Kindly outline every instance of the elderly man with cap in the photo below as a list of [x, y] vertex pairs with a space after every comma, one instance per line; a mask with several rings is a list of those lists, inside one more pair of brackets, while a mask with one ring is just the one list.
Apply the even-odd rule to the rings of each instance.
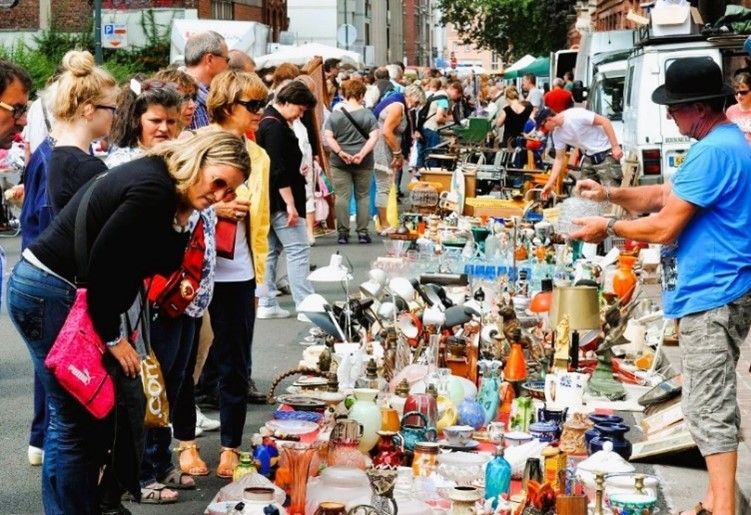
[[566, 146], [580, 148], [584, 154], [581, 166], [581, 177], [606, 184], [620, 184], [622, 173], [620, 162], [623, 152], [618, 142], [611, 121], [605, 117], [582, 108], [570, 108], [557, 114], [549, 108], [542, 108], [535, 117], [537, 127], [546, 133], [550, 133], [555, 151], [555, 156], [550, 176], [543, 189], [542, 195], [545, 199], [555, 186], [564, 167]]
[[751, 239], [748, 235], [751, 217], [751, 152], [741, 130], [724, 116], [724, 106], [734, 90], [723, 82], [720, 67], [709, 57], [677, 58], [666, 71], [666, 82], [652, 93], [652, 98], [677, 126], [681, 134], [697, 140], [670, 184], [620, 188], [603, 186], [590, 180], [577, 183], [577, 192], [583, 197], [599, 201], [608, 200], [633, 213], [654, 213], [650, 216], [628, 220], [619, 220], [593, 217], [574, 220], [581, 228], [570, 237], [590, 242], [600, 242], [608, 235], [662, 244], [663, 306], [666, 317], [678, 320], [683, 374], [682, 408], [687, 425], [706, 462], [709, 475], [709, 488], [704, 498], [691, 513], [722, 515], [735, 515], [735, 479], [740, 420], [736, 394], [736, 368], [740, 347], [748, 334], [751, 323]]

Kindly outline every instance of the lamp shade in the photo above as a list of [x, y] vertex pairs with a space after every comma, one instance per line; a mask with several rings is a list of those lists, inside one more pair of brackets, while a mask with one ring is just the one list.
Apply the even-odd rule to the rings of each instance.
[[351, 281], [352, 277], [347, 268], [343, 264], [343, 256], [338, 253], [336, 253], [331, 256], [329, 265], [316, 269], [308, 275], [308, 280], [315, 282], [339, 282], [346, 279]]
[[553, 289], [553, 299], [551, 311], [551, 320], [556, 327], [564, 316], [568, 315], [569, 325], [571, 330], [590, 329], [597, 329], [601, 326], [598, 293], [597, 288], [588, 286], [566, 286]]
[[328, 303], [324, 297], [319, 294], [314, 293], [305, 297], [297, 308], [297, 311], [302, 312], [309, 313], [313, 312], [318, 313], [325, 313], [325, 309], [324, 306]]

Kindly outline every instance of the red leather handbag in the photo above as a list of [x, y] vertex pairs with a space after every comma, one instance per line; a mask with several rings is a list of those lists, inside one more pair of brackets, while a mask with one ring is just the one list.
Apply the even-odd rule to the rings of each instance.
[[218, 218], [216, 225], [216, 248], [217, 256], [228, 259], [233, 259], [234, 257], [236, 239], [237, 227], [238, 222], [234, 220], [222, 218]]
[[172, 318], [179, 318], [198, 293], [205, 256], [205, 246], [203, 221], [200, 217], [187, 248], [180, 268], [168, 277], [156, 275], [146, 281], [149, 301], [162, 313]]

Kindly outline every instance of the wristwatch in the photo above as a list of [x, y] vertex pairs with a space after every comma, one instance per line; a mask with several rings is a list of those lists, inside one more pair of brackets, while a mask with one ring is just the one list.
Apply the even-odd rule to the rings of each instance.
[[611, 237], [615, 237], [617, 236], [614, 230], [614, 225], [617, 221], [617, 219], [613, 218], [612, 218], [608, 221], [607, 228], [607, 235]]

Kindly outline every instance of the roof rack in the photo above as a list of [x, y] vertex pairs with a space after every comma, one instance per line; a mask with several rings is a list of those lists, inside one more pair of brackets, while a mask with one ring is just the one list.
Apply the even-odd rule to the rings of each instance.
[[640, 47], [650, 45], [669, 44], [689, 42], [702, 41], [707, 40], [707, 36], [701, 33], [684, 34], [664, 36], [654, 36], [651, 25], [637, 27], [633, 33], [633, 43], [635, 47]]

